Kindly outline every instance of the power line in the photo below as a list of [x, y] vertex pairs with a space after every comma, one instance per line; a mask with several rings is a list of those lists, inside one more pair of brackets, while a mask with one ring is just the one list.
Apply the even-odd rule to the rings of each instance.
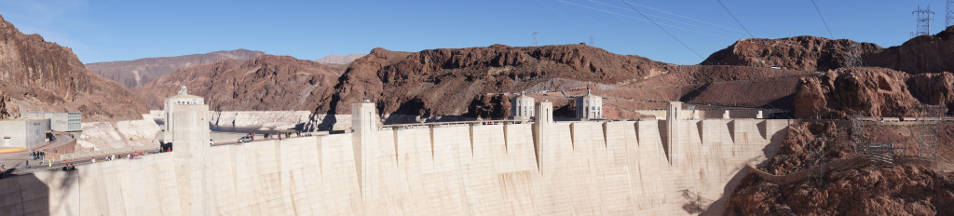
[[737, 18], [721, 1], [722, 0], [717, 0], [717, 1], [719, 4], [730, 16], [749, 36], [749, 37], [753, 38], [755, 37]]
[[834, 37], [831, 31], [827, 22], [823, 16], [818, 6], [815, 2], [814, 0], [810, 0], [810, 1], [814, 7], [818, 15], [821, 19], [827, 32], [829, 33], [829, 37], [833, 39], [834, 39]]
[[699, 58], [703, 58], [703, 56], [694, 50], [667, 30], [661, 25], [657, 23], [637, 9], [627, 1], [625, 0], [619, 0], [625, 4], [640, 15], [642, 16], [656, 26], [666, 34], [681, 45], [694, 54]]
[[[734, 29], [729, 28], [722, 25], [704, 21], [665, 10], [652, 7], [636, 3], [629, 2], [636, 6], [649, 9], [680, 18], [684, 18], [682, 19], [702, 24], [702, 26], [695, 24], [667, 17], [650, 14], [647, 14], [648, 16], [670, 20], [677, 23], [688, 25], [695, 28], [700, 29], [707, 27], [713, 27], [718, 30], [724, 33], [743, 34], [745, 32], [740, 32]], [[624, 9], [628, 10], [630, 9], [619, 7], [619, 6], [607, 3], [597, 0], [589, 0], [587, 1], [610, 7], [620, 9]]]
[[[574, 6], [575, 6], [592, 10], [608, 14], [627, 18], [632, 19], [647, 21], [645, 18], [632, 16], [630, 15], [621, 14], [617, 12], [604, 9], [581, 4], [575, 2], [563, 0], [556, 0], [559, 2]], [[671, 28], [674, 28], [682, 31], [700, 33], [704, 33], [696, 30], [699, 29], [693, 29], [681, 27], [666, 23], [660, 23]], [[690, 25], [692, 24], [682, 23], [685, 24]], [[599, 3], [601, 2], [596, 2]], [[630, 9], [625, 9], [628, 10]]]

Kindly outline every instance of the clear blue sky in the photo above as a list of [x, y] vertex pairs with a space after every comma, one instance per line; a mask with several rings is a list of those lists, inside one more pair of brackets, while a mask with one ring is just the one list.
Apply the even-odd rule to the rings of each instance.
[[[147, 57], [171, 56], [241, 48], [259, 50], [278, 55], [288, 55], [302, 59], [315, 59], [331, 54], [366, 53], [375, 47], [414, 52], [423, 49], [486, 46], [497, 43], [518, 46], [533, 45], [532, 32], [538, 32], [539, 44], [564, 44], [594, 41], [594, 45], [616, 53], [638, 55], [661, 61], [680, 64], [696, 64], [713, 52], [748, 36], [715, 0], [628, 1], [635, 7], [661, 25], [693, 50], [687, 49], [618, 0], [434, 1], [192, 1], [165, 0], [159, 1], [83, 0], [0, 0], [0, 13], [25, 33], [39, 33], [47, 39], [72, 48], [83, 62], [126, 60]], [[834, 37], [875, 43], [884, 47], [898, 45], [908, 39], [914, 28], [913, 10], [917, 1], [815, 0]], [[810, 0], [721, 0], [755, 37], [773, 38], [803, 35], [829, 36]], [[931, 32], [943, 30], [945, 5], [943, 0], [920, 0], [921, 5], [931, 5], [936, 12]]]

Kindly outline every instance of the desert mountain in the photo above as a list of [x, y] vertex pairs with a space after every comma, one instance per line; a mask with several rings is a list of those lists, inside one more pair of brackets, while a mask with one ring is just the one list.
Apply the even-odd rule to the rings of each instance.
[[503, 45], [495, 45], [488, 47], [426, 50], [412, 53], [390, 51], [377, 47], [366, 56], [353, 61], [335, 87], [335, 93], [316, 108], [318, 113], [350, 113], [350, 104], [365, 98], [375, 100], [380, 112], [425, 116], [446, 115], [450, 116], [467, 114], [471, 99], [481, 94], [491, 93], [518, 92], [549, 81], [560, 79], [610, 85], [666, 73], [673, 65], [653, 61], [643, 57], [619, 55], [581, 44], [532, 47], [511, 47]]
[[246, 60], [264, 54], [264, 52], [241, 49], [226, 51], [218, 51], [209, 53], [188, 55], [172, 57], [167, 57], [147, 58], [125, 61], [102, 62], [86, 64], [86, 66], [89, 70], [108, 78], [116, 81], [124, 85], [128, 88], [133, 88], [138, 87], [158, 77], [175, 71], [181, 68], [215, 63], [224, 60]]
[[188, 87], [190, 94], [202, 96], [213, 110], [310, 110], [322, 102], [321, 98], [331, 94], [332, 89], [342, 72], [342, 68], [321, 64], [313, 61], [301, 60], [286, 56], [263, 55], [247, 60], [225, 60], [217, 63], [184, 68], [153, 80], [134, 90], [150, 109], [160, 109], [164, 98], [175, 94], [182, 84]]
[[367, 54], [357, 54], [341, 55], [337, 55], [333, 54], [321, 58], [316, 60], [318, 62], [324, 64], [336, 64], [345, 65], [350, 63], [357, 59], [362, 57], [366, 55]]
[[17, 112], [34, 111], [76, 111], [83, 112], [84, 120], [98, 121], [107, 120], [137, 119], [147, 110], [132, 93], [117, 83], [88, 71], [70, 49], [45, 40], [37, 34], [26, 35], [20, 32], [10, 23], [0, 18], [0, 68], [0, 99], [0, 116], [16, 116]]
[[551, 100], [558, 109], [558, 115], [573, 116], [572, 96], [585, 93], [584, 88], [591, 87], [595, 93], [606, 97], [605, 116], [614, 119], [640, 118], [634, 109], [664, 108], [666, 101], [681, 100], [693, 103], [758, 107], [771, 106], [791, 107], [793, 95], [801, 79], [814, 73], [744, 66], [682, 66], [653, 61], [644, 57], [616, 54], [582, 44], [530, 47], [513, 47], [502, 45], [483, 47], [425, 50], [417, 52], [401, 52], [377, 48], [348, 65], [329, 65], [298, 60], [289, 57], [263, 56], [247, 61], [228, 60], [214, 64], [186, 68], [159, 78], [135, 90], [150, 108], [159, 109], [163, 97], [173, 94], [180, 85], [187, 85], [192, 93], [206, 97], [214, 110], [313, 110], [317, 113], [350, 113], [350, 105], [366, 98], [376, 102], [380, 112], [391, 117], [392, 122], [403, 122], [402, 117], [441, 117], [456, 116], [494, 118], [506, 118], [509, 114], [507, 103], [515, 93], [525, 91], [539, 100]]
[[761, 67], [767, 67], [776, 66], [798, 70], [821, 71], [849, 66], [872, 66], [889, 68], [910, 73], [933, 73], [947, 71], [954, 71], [954, 59], [948, 57], [954, 56], [954, 25], [933, 36], [921, 36], [913, 38], [899, 46], [891, 47], [886, 49], [870, 43], [860, 43], [844, 39], [834, 40], [819, 37], [805, 36], [775, 39], [749, 39], [739, 40], [727, 48], [715, 52], [700, 64], [704, 65], [741, 65]]

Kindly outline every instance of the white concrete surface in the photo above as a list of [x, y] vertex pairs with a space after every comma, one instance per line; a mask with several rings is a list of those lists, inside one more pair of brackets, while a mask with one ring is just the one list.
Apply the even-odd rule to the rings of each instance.
[[[681, 120], [674, 132], [680, 150], [668, 159], [663, 148], [665, 121], [554, 122], [538, 128], [528, 124], [506, 125], [461, 125], [375, 130], [372, 139], [355, 149], [351, 133], [254, 142], [245, 144], [210, 147], [207, 154], [190, 147], [189, 157], [171, 153], [146, 156], [139, 160], [115, 160], [78, 167], [76, 172], [50, 171], [0, 180], [0, 215], [36, 214], [69, 215], [248, 215], [686, 215], [685, 205], [708, 207], [726, 192], [726, 186], [751, 158], [775, 152], [772, 144], [779, 141], [789, 120], [739, 119], [726, 120]], [[534, 142], [534, 129], [539, 141]], [[194, 142], [208, 137], [197, 137]]]
[[77, 140], [77, 144], [87, 152], [103, 152], [115, 149], [126, 149], [132, 147], [158, 147], [158, 141], [161, 129], [152, 119], [144, 119], [142, 120], [119, 121], [113, 122], [86, 122], [82, 124], [83, 130]]

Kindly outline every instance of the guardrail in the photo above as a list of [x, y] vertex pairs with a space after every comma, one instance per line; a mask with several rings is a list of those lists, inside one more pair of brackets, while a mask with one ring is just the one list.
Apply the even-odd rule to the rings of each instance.
[[154, 152], [159, 148], [155, 146], [131, 146], [133, 147], [128, 147], [113, 149], [107, 151], [93, 152], [86, 152], [63, 154], [60, 155], [60, 161], [69, 161], [103, 157], [111, 155], [123, 155], [138, 152]]
[[429, 126], [445, 125], [468, 124], [486, 124], [509, 123], [527, 123], [532, 122], [529, 120], [475, 120], [471, 121], [457, 121], [435, 122], [415, 123], [395, 124], [391, 124], [381, 126], [383, 127], [388, 127], [392, 128], [397, 127], [406, 127]]

